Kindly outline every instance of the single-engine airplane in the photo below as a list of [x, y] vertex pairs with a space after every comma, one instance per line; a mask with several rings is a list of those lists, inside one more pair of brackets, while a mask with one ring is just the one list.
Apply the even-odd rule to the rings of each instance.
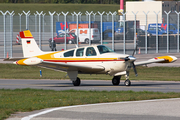
[[116, 53], [109, 48], [103, 45], [94, 45], [82, 47], [75, 48], [67, 50], [62, 51], [48, 52], [44, 52], [40, 50], [31, 33], [29, 30], [25, 30], [27, 31], [21, 31], [20, 34], [22, 44], [23, 54], [24, 58], [19, 60], [17, 58], [12, 59], [10, 57], [9, 60], [18, 60], [14, 62], [14, 64], [21, 65], [34, 65], [42, 67], [49, 68], [56, 70], [59, 70], [67, 72], [67, 74], [72, 82], [74, 86], [79, 86], [81, 82], [79, 77], [77, 77], [78, 73], [83, 74], [108, 74], [111, 76], [113, 76], [112, 80], [112, 84], [115, 85], [119, 85], [120, 81], [122, 75], [125, 75], [126, 79], [124, 83], [127, 87], [131, 85], [131, 81], [129, 79], [129, 71], [131, 67], [133, 67], [136, 77], [137, 75], [136, 66], [149, 64], [152, 63], [170, 63], [175, 61], [178, 59], [174, 56], [163, 56], [150, 59], [146, 61], [136, 62], [135, 63], [136, 58], [133, 55], [121, 54]]

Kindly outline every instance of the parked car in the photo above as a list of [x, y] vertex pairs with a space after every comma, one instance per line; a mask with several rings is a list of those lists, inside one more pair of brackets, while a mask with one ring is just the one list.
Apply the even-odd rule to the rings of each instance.
[[[130, 28], [128, 29], [127, 30], [125, 35], [125, 39], [128, 40], [134, 40], [134, 28]], [[145, 35], [146, 32], [143, 30], [139, 28], [136, 28], [136, 31], [137, 35], [136, 33], [137, 37], [140, 36]], [[122, 40], [123, 39], [123, 35], [125, 34], [122, 33], [117, 35], [115, 32], [115, 40]], [[147, 36], [151, 36], [152, 34], [147, 31]]]
[[[73, 33], [66, 33], [66, 43], [69, 44], [76, 44], [77, 38], [75, 34]], [[53, 38], [53, 42], [54, 44], [58, 44], [65, 43], [65, 33], [62, 33], [57, 36]], [[50, 38], [49, 41], [49, 46], [51, 49], [52, 42], [52, 38]]]

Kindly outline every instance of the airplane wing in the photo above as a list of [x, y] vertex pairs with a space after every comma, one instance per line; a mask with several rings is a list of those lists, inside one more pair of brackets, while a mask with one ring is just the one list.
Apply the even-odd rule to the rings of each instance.
[[42, 61], [42, 63], [38, 64], [38, 66], [52, 69], [57, 70], [66, 71], [70, 70], [69, 71], [73, 70], [72, 71], [76, 70], [75, 71], [86, 73], [93, 73], [103, 71], [105, 68], [102, 66], [101, 66], [93, 65], [95, 66], [91, 65], [83, 65], [79, 64], [67, 63], [58, 62], [58, 63], [56, 62]]
[[169, 63], [173, 62], [178, 58], [176, 58], [173, 56], [160, 56], [162, 57], [158, 57], [144, 61], [136, 62], [134, 62], [135, 66], [146, 65], [146, 64], [157, 63]]

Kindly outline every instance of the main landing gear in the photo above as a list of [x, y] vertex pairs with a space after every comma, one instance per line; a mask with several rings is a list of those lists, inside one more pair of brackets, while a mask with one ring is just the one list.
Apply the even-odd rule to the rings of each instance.
[[[112, 84], [115, 85], [119, 85], [121, 77], [122, 76], [114, 76], [112, 80]], [[125, 86], [130, 86], [131, 85], [131, 81], [129, 79], [129, 72], [127, 72], [126, 76], [125, 74], [126, 79], [124, 83]]]
[[[114, 76], [112, 80], [112, 84], [117, 86], [118, 84], [119, 86], [120, 82], [121, 76]], [[131, 85], [131, 81], [129, 79], [129, 75], [127, 75], [129, 74], [125, 75], [126, 79], [124, 83], [125, 86], [130, 86]], [[72, 81], [73, 85], [75, 86], [79, 86], [81, 83], [81, 81], [79, 77], [77, 77], [75, 81]]]
[[121, 76], [114, 76], [112, 80], [112, 84], [115, 85], [119, 85]]
[[75, 81], [72, 81], [73, 85], [75, 86], [79, 86], [81, 82], [79, 77], [77, 77]]

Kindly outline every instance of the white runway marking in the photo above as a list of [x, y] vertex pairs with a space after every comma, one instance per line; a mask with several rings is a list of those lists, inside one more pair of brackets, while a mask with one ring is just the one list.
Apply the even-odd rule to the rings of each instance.
[[22, 120], [30, 120], [30, 119], [35, 117], [38, 116], [51, 112], [58, 110], [67, 109], [67, 108], [82, 107], [90, 106], [101, 105], [115, 104], [119, 103], [117, 104], [121, 104], [136, 103], [141, 103], [148, 102], [161, 101], [176, 100], [180, 100], [180, 98], [172, 98], [168, 99], [160, 99], [148, 100], [134, 101], [120, 102], [105, 103], [90, 104], [84, 105], [80, 105], [70, 106], [60, 107], [54, 108], [47, 110], [46, 110], [42, 112], [37, 113], [32, 115], [27, 116], [21, 119]]

